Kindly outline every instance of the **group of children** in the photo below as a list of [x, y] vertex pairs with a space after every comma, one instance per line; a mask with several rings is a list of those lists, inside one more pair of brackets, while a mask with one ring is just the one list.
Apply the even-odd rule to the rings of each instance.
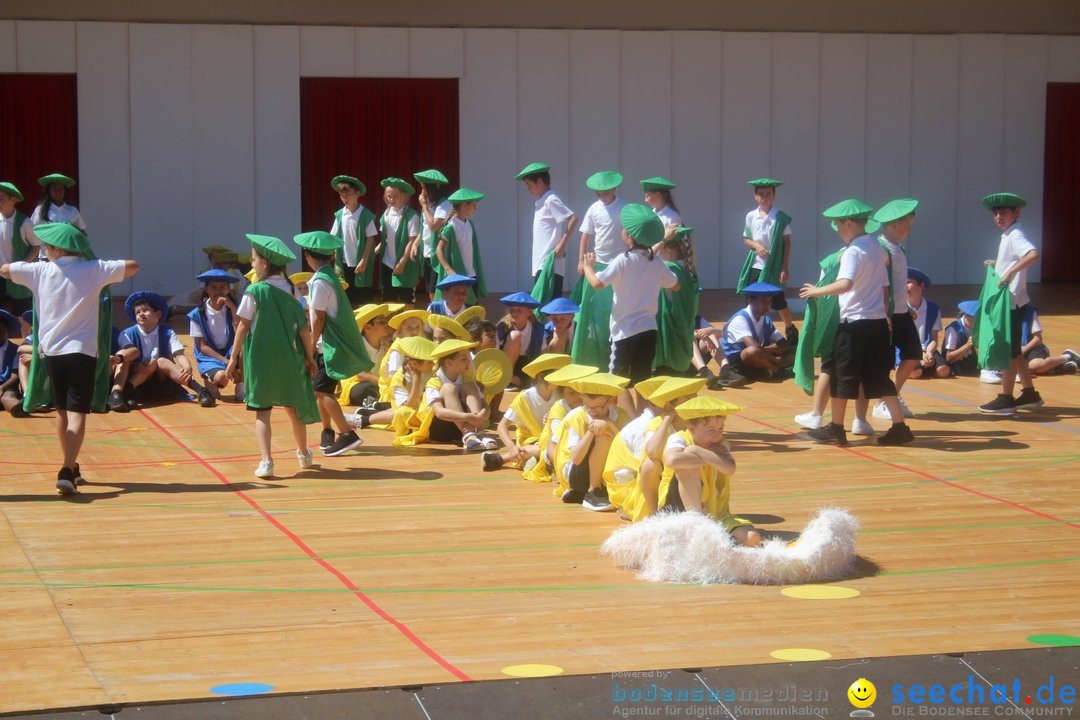
[[[975, 334], [995, 331], [976, 301], [961, 302], [959, 318], [942, 331], [942, 310], [925, 296], [931, 278], [907, 264], [905, 247], [919, 202], [900, 198], [876, 210], [852, 198], [823, 211], [844, 245], [822, 260], [820, 280], [798, 291], [808, 302], [801, 338], [784, 297], [791, 251], [791, 218], [775, 206], [778, 179], [749, 180], [757, 205], [746, 217], [742, 239], [749, 251], [737, 285], [748, 304], [719, 327], [700, 316], [691, 227], [684, 225], [672, 198], [674, 183], [660, 176], [641, 181], [644, 203], [624, 202], [617, 196], [623, 177], [613, 170], [594, 173], [585, 184], [598, 195], [580, 224], [579, 285], [564, 299], [565, 254], [578, 217], [551, 191], [548, 165], [534, 162], [516, 175], [536, 199], [533, 226], [533, 289], [504, 296], [505, 316], [493, 324], [476, 301], [487, 293], [474, 215], [483, 194], [463, 187], [449, 194], [447, 177], [434, 168], [416, 173], [421, 213], [410, 207], [413, 185], [398, 177], [382, 179], [386, 209], [379, 219], [359, 202], [366, 186], [353, 176], [337, 175], [330, 183], [342, 202], [330, 230], [295, 235], [299, 255], [278, 237], [249, 234], [251, 272], [239, 273], [240, 255], [221, 247], [206, 248], [212, 267], [195, 278], [202, 286], [195, 307], [187, 315], [196, 368], [188, 360], [183, 343], [167, 322], [170, 304], [156, 292], [134, 292], [123, 306], [135, 325], [112, 331], [107, 286], [137, 272], [136, 261], [97, 261], [64, 198], [69, 179], [56, 175], [41, 178], [47, 197], [35, 213], [54, 222], [28, 222], [13, 209], [22, 196], [11, 183], [0, 183], [0, 248], [6, 303], [18, 311], [21, 292], [35, 300], [24, 330], [13, 314], [0, 315], [0, 335], [22, 332], [25, 346], [3, 345], [0, 401], [15, 416], [48, 404], [57, 408], [64, 460], [56, 484], [62, 495], [77, 492], [79, 450], [90, 409], [127, 412], [141, 403], [193, 396], [206, 408], [215, 405], [231, 382], [235, 399], [254, 412], [260, 457], [255, 476], [273, 477], [270, 412], [280, 406], [289, 417], [300, 470], [314, 466], [305, 426], [321, 423], [320, 448], [330, 458], [361, 446], [360, 430], [375, 426], [393, 432], [395, 446], [442, 441], [480, 452], [484, 471], [513, 467], [533, 482], [551, 482], [558, 499], [596, 511], [616, 510], [634, 522], [665, 508], [707, 512], [747, 546], [759, 543], [759, 533], [727, 507], [735, 461], [723, 437], [724, 417], [740, 408], [700, 392], [790, 375], [815, 398], [812, 411], [795, 417], [816, 441], [845, 444], [846, 401], [855, 400], [854, 434], [874, 434], [866, 413], [892, 422], [879, 444], [904, 444], [913, 439], [898, 392], [909, 378], [975, 374], [988, 363], [976, 360]], [[983, 199], [1003, 234], [993, 272], [1006, 304], [1009, 368], [1001, 368], [1002, 393], [980, 410], [1005, 413], [1042, 404], [1031, 382], [1032, 371], [1077, 372], [1077, 353], [1050, 356], [1026, 292], [1026, 269], [1039, 258], [1017, 222], [1024, 199], [1003, 192]], [[433, 297], [425, 310], [414, 306], [418, 289]], [[301, 257], [309, 272], [289, 275], [287, 268]], [[518, 391], [505, 413], [499, 413], [505, 391]], [[1024, 387], [1018, 400], [1010, 394], [1016, 377]], [[770, 311], [778, 311], [784, 333], [771, 321]], [[831, 423], [823, 419], [831, 397]]]

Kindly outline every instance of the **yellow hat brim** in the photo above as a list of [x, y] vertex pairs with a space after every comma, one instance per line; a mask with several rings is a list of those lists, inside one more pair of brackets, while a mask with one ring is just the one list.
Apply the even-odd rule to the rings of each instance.
[[308, 283], [314, 274], [311, 272], [296, 272], [289, 276], [289, 280], [294, 285], [299, 285]]
[[359, 327], [361, 328], [372, 320], [380, 316], [390, 314], [386, 304], [382, 304], [376, 305], [372, 304], [363, 306], [357, 309], [354, 313], [354, 317]]
[[431, 360], [438, 360], [461, 351], [475, 347], [480, 343], [474, 342], [468, 342], [458, 339], [449, 339], [439, 343], [431, 354]]
[[400, 352], [407, 357], [423, 361], [432, 361], [432, 353], [437, 347], [434, 342], [424, 337], [417, 336], [415, 337], [403, 338], [397, 341], [394, 346]]
[[508, 357], [502, 350], [495, 348], [488, 348], [478, 352], [473, 359], [475, 368], [475, 380], [482, 385], [485, 396], [491, 396], [503, 391], [509, 384], [513, 375], [513, 367]]
[[569, 383], [570, 387], [583, 394], [614, 396], [621, 395], [631, 380], [608, 373], [597, 373]]
[[697, 397], [679, 405], [675, 409], [680, 418], [687, 420], [718, 416], [726, 416], [742, 410], [740, 406], [711, 397]]
[[557, 386], [566, 387], [573, 381], [598, 373], [599, 371], [596, 367], [576, 364], [571, 363], [553, 372], [544, 379], [550, 383]]
[[414, 309], [401, 312], [395, 314], [389, 319], [388, 324], [391, 328], [395, 330], [399, 329], [406, 320], [413, 318], [417, 318], [426, 323], [429, 317], [428, 311], [419, 309]]
[[523, 367], [523, 371], [531, 377], [535, 378], [541, 373], [547, 371], [557, 370], [571, 363], [572, 359], [569, 355], [556, 353], [546, 353], [539, 356]]
[[475, 305], [465, 309], [454, 318], [458, 322], [462, 325], [464, 325], [471, 320], [479, 318], [480, 319], [486, 319], [486, 312], [485, 308], [479, 305]]
[[658, 387], [648, 399], [656, 405], [664, 405], [681, 397], [689, 395], [695, 395], [705, 388], [707, 381], [703, 378], [671, 378]]
[[673, 378], [666, 376], [655, 376], [638, 382], [633, 388], [639, 395], [651, 401], [651, 394], [658, 390], [664, 383]]
[[446, 316], [435, 314], [430, 314], [427, 321], [432, 329], [439, 328], [449, 331], [455, 338], [465, 341], [471, 341], [471, 336], [467, 330], [459, 323], [454, 319]]

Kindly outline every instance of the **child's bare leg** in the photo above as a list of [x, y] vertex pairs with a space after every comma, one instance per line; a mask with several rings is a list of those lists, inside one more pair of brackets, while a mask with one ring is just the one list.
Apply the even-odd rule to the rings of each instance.
[[[459, 412], [464, 412], [458, 391], [453, 383], [445, 383], [440, 389], [440, 396], [446, 409]], [[454, 423], [462, 433], [463, 435], [474, 432], [475, 428], [470, 424], [459, 420], [453, 420]]]
[[319, 409], [320, 419], [324, 428], [333, 425], [339, 433], [349, 432], [351, 428], [347, 424], [342, 410], [335, 397], [325, 393], [316, 392], [317, 404]]
[[272, 462], [271, 441], [272, 437], [271, 426], [271, 409], [256, 411], [256, 417], [255, 426], [257, 438], [259, 443], [261, 456], [263, 461]]
[[1049, 374], [1055, 369], [1065, 364], [1070, 359], [1064, 355], [1059, 355], [1046, 358], [1036, 358], [1027, 362], [1032, 375], [1036, 375]]
[[757, 547], [761, 541], [760, 533], [751, 525], [744, 525], [735, 528], [731, 532], [733, 539], [739, 544], [749, 547]]
[[57, 434], [64, 454], [64, 466], [73, 470], [77, 462], [79, 453], [85, 436], [85, 423], [86, 415], [82, 413], [60, 409], [58, 408]]
[[898, 396], [893, 395], [883, 397], [882, 399], [889, 411], [891, 420], [893, 424], [903, 423], [904, 421], [901, 406], [900, 407]]
[[661, 474], [660, 465], [647, 457], [639, 468], [637, 481], [638, 487], [644, 498], [650, 515], [655, 514], [658, 509], [658, 496]]
[[687, 511], [702, 512], [701, 495], [702, 485], [701, 481], [699, 471], [697, 469], [684, 473], [675, 472], [675, 480], [677, 481], [681, 500], [684, 507]]
[[831, 395], [830, 375], [823, 371], [819, 376], [815, 384], [813, 398], [813, 404], [812, 411], [814, 415], [821, 416], [823, 415]]
[[843, 428], [845, 422], [847, 399], [843, 398], [831, 397], [831, 403], [832, 423], [839, 425]]
[[113, 374], [114, 378], [112, 390], [121, 390], [125, 387], [131, 372], [132, 363], [128, 361], [122, 361], [115, 369]]
[[308, 453], [306, 427], [300, 420], [296, 409], [292, 407], [285, 407], [285, 411], [290, 420], [297, 453], [301, 455]]
[[[919, 366], [919, 360], [912, 359], [902, 361], [895, 371], [894, 379], [898, 395], [907, 379], [912, 376], [912, 372]], [[918, 378], [922, 374], [920, 368], [920, 372]]]
[[392, 423], [395, 415], [395, 410], [391, 409], [377, 412], [370, 415], [368, 421], [368, 425], [388, 425]]
[[869, 400], [866, 398], [864, 390], [860, 384], [859, 394], [854, 403], [856, 419], [867, 423], [867, 413], [869, 406]]
[[590, 455], [588, 464], [589, 470], [589, 490], [594, 490], [600, 487], [603, 483], [603, 472], [607, 457], [613, 437], [605, 435], [596, 438]]
[[470, 412], [477, 413], [483, 411], [487, 406], [483, 395], [476, 382], [463, 382], [461, 386], [461, 390], [460, 394], [463, 399], [464, 405]]
[[502, 349], [509, 359], [511, 367], [515, 365], [521, 354], [521, 332], [517, 330], [511, 330], [506, 342]]
[[618, 397], [617, 402], [618, 407], [622, 408], [630, 417], [636, 417], [639, 413], [636, 406], [634, 398], [629, 389], [625, 389]]
[[16, 406], [21, 405], [22, 401], [13, 390], [9, 389], [4, 391], [2, 395], [0, 395], [0, 403], [5, 411], [9, 411]]
[[158, 365], [158, 359], [153, 359], [145, 364], [134, 366], [129, 376], [129, 381], [132, 387], [138, 387], [143, 384], [156, 373]]

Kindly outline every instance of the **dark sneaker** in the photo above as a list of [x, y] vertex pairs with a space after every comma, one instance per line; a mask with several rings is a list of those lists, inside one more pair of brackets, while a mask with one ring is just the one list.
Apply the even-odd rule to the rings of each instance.
[[[1078, 368], [1078, 363], [1075, 361], [1069, 360], [1061, 366], [1063, 374], [1077, 374]], [[13, 408], [12, 415], [16, 414], [15, 413]], [[21, 405], [18, 405], [17, 408], [21, 408]], [[15, 415], [19, 418], [21, 416]]]
[[887, 432], [877, 438], [878, 445], [901, 445], [909, 443], [913, 441], [914, 437], [909, 427], [906, 423], [901, 422], [892, 425]]
[[372, 407], [375, 412], [379, 412], [391, 409], [392, 405], [388, 402], [375, 402]]
[[1031, 409], [1042, 406], [1044, 402], [1039, 393], [1033, 388], [1024, 388], [1015, 402], [1016, 409]]
[[216, 403], [212, 394], [208, 390], [204, 389], [198, 393], [198, 403], [200, 406], [205, 408], [214, 407]]
[[10, 413], [13, 417], [18, 418], [25, 418], [31, 415], [23, 408], [23, 404], [20, 402], [11, 408]]
[[834, 443], [840, 446], [847, 446], [846, 433], [844, 429], [841, 425], [832, 422], [819, 428], [813, 429], [807, 431], [808, 436], [820, 443], [830, 444]]
[[1080, 355], [1074, 350], [1070, 349], [1066, 349], [1062, 352], [1069, 360], [1076, 364], [1080, 364]]
[[81, 470], [79, 464], [76, 462], [73, 474], [73, 480], [75, 485], [77, 486], [86, 484], [86, 481], [81, 474]]
[[799, 336], [799, 330], [793, 325], [786, 327], [785, 335], [787, 342], [793, 347], [798, 344]]
[[58, 473], [56, 484], [56, 491], [61, 495], [72, 495], [77, 494], [73, 471], [71, 469], [64, 467]]
[[749, 381], [748, 378], [732, 368], [729, 364], [721, 369], [719, 376], [719, 384], [723, 387], [738, 387], [746, 385]]
[[320, 438], [320, 449], [324, 451], [334, 445], [335, 439], [335, 433], [333, 429], [329, 428], [323, 428]]
[[1017, 406], [1016, 402], [1011, 396], [1003, 394], [998, 394], [993, 400], [983, 405], [979, 406], [979, 410], [984, 413], [1007, 414], [1014, 412]]
[[110, 392], [107, 401], [107, 406], [109, 410], [115, 412], [126, 413], [130, 411], [130, 409], [124, 399], [122, 393], [118, 390], [114, 390]]
[[363, 444], [363, 440], [358, 437], [355, 432], [351, 431], [340, 434], [332, 445], [324, 450], [324, 456], [331, 457], [337, 456], [356, 448]]
[[581, 504], [586, 496], [586, 493], [581, 491], [571, 489], [567, 489], [562, 495], [561, 498], [563, 503], [572, 504]]
[[482, 456], [482, 466], [484, 471], [493, 471], [502, 468], [504, 463], [503, 459], [498, 452], [485, 452]]
[[582, 502], [582, 506], [586, 509], [597, 512], [603, 512], [612, 511], [616, 508], [609, 501], [605, 486], [600, 487], [587, 492]]
[[130, 398], [126, 398], [124, 402], [130, 412], [132, 410], [137, 410], [139, 406], [139, 401], [132, 397]]

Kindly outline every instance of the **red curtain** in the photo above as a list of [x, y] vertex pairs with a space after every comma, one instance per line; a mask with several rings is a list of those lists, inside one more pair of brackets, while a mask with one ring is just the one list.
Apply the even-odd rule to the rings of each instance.
[[[44, 193], [36, 181], [40, 176], [56, 172], [78, 179], [78, 131], [76, 78], [75, 74], [0, 74], [0, 180], [14, 183], [26, 197], [19, 209], [29, 215]], [[68, 192], [69, 202], [78, 206], [78, 189], [78, 184]]]
[[1080, 208], [1080, 134], [1076, 131], [1080, 123], [1080, 83], [1049, 83], [1047, 87], [1044, 181], [1042, 281], [1080, 281], [1080, 220], [1075, 209]]
[[[402, 177], [415, 186], [412, 172], [435, 167], [448, 176], [452, 188], [457, 188], [459, 165], [458, 79], [301, 78], [300, 82], [302, 230], [330, 229], [340, 201], [330, 186], [331, 178], [339, 174], [353, 175], [366, 184], [367, 192], [360, 201], [378, 216], [384, 209], [380, 179], [390, 176]], [[414, 196], [412, 207], [420, 210]]]

